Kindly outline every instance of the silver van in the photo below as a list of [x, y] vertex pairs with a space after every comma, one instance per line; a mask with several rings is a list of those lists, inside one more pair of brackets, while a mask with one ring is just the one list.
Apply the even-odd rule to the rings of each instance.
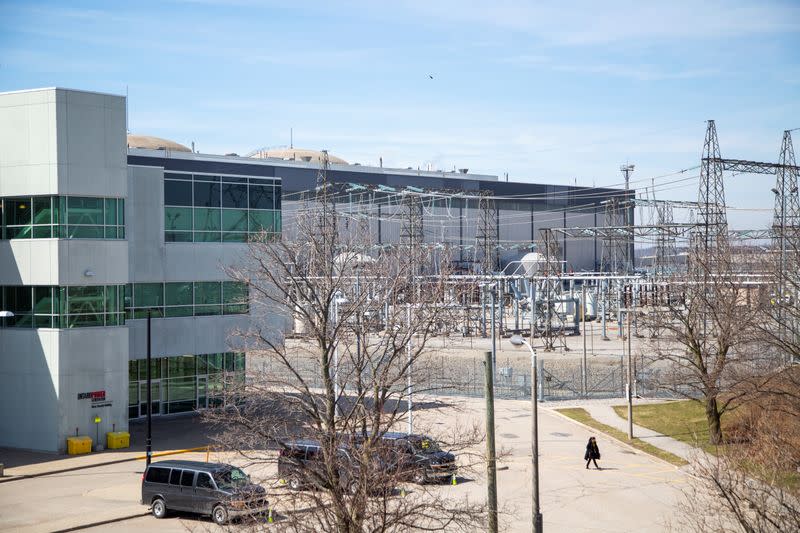
[[234, 518], [245, 516], [254, 516], [268, 512], [269, 506], [265, 489], [259, 485], [253, 484], [248, 475], [238, 468], [228, 464], [191, 461], [168, 460], [152, 463], [143, 473], [141, 504], [150, 506], [152, 514], [157, 518], [164, 518], [168, 511], [182, 511], [211, 516], [214, 522], [221, 525]]

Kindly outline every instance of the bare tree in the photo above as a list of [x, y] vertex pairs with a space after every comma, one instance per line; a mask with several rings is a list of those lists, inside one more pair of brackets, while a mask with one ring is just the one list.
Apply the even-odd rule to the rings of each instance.
[[741, 404], [753, 390], [752, 384], [762, 373], [764, 363], [769, 361], [768, 355], [756, 348], [756, 326], [762, 318], [758, 287], [752, 283], [749, 272], [738, 268], [740, 254], [749, 253], [741, 249], [731, 248], [710, 258], [697, 251], [692, 258], [694, 275], [668, 278], [664, 293], [658, 303], [650, 307], [643, 317], [646, 327], [655, 333], [648, 343], [646, 356], [655, 367], [662, 370], [660, 386], [673, 392], [699, 402], [704, 406], [709, 432], [710, 444], [723, 444], [721, 415]]
[[693, 465], [695, 476], [691, 477], [681, 515], [686, 529], [705, 532], [742, 531], [747, 533], [796, 531], [800, 530], [800, 443], [800, 403], [796, 394], [774, 394], [779, 391], [797, 391], [799, 373], [797, 368], [787, 368], [777, 377], [770, 377], [771, 391], [761, 393], [743, 409], [736, 426], [737, 442], [720, 450], [720, 454], [699, 456]]
[[[449, 300], [455, 298], [445, 283], [447, 258], [434, 262], [430, 251], [423, 247], [412, 254], [402, 248], [376, 251], [358, 228], [344, 231], [333, 222], [337, 215], [325, 197], [297, 214], [292, 240], [253, 242], [244, 264], [229, 274], [249, 285], [254, 318], [252, 328], [237, 335], [248, 351], [251, 369], [246, 386], [229, 399], [227, 409], [206, 412], [207, 420], [222, 427], [217, 445], [256, 468], [267, 466], [274, 482], [281, 478], [274, 470], [278, 450], [289, 456], [297, 439], [310, 439], [319, 444], [321, 455], [313, 468], [298, 464], [304, 482], [315, 490], [274, 492], [285, 517], [281, 522], [287, 530], [344, 532], [470, 529], [484, 517], [484, 506], [420, 485], [407, 494], [394, 489], [415, 475], [416, 467], [400, 464], [382, 437], [389, 431], [406, 430], [412, 394], [424, 393], [428, 345], [443, 325], [451, 322]], [[473, 426], [434, 436], [456, 452], [481, 441], [481, 432]], [[292, 324], [300, 339], [285, 339], [275, 331], [276, 315], [285, 324]], [[470, 468], [469, 456], [460, 456], [459, 471]]]

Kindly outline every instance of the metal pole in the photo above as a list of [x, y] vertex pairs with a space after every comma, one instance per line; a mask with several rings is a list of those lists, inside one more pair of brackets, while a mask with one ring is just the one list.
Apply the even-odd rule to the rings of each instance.
[[632, 360], [631, 339], [630, 322], [631, 324], [630, 311], [629, 309], [627, 313], [628, 333], [628, 367], [627, 371], [628, 381], [628, 388], [627, 392], [628, 400], [628, 439], [633, 440], [633, 428], [632, 389]]
[[334, 338], [334, 400], [335, 416], [339, 416], [339, 397], [340, 395], [338, 374], [339, 368], [339, 360], [338, 341], [336, 337], [336, 328], [338, 328], [338, 308], [339, 304], [338, 302], [339, 296], [334, 295]]
[[[407, 346], [408, 367], [407, 384], [408, 392], [407, 399], [408, 421], [408, 433], [413, 435], [413, 400], [412, 396], [413, 392], [412, 369], [412, 337], [409, 332], [409, 338]], [[411, 308], [410, 303], [407, 306], [407, 323], [410, 333], [411, 323]]]
[[490, 302], [491, 306], [490, 321], [491, 319], [491, 334], [492, 340], [491, 344], [492, 364], [491, 368], [493, 376], [496, 376], [496, 327], [495, 323], [496, 319], [496, 300], [495, 293], [496, 287], [492, 286], [491, 289], [491, 298]]
[[485, 388], [486, 410], [487, 454], [488, 507], [489, 509], [489, 516], [488, 531], [491, 533], [498, 533], [497, 483], [496, 468], [495, 435], [494, 404], [494, 389], [492, 365], [493, 356], [492, 352], [486, 352], [484, 364], [485, 368]]
[[152, 356], [151, 351], [151, 310], [147, 309], [147, 343], [146, 356], [147, 402], [147, 423], [146, 446], [146, 466], [151, 465], [152, 451], [152, 407], [151, 388], [152, 384], [151, 365]]
[[532, 414], [532, 529], [533, 533], [542, 533], [543, 529], [543, 524], [542, 515], [540, 509], [539, 486], [538, 435], [538, 413], [537, 390], [538, 386], [537, 363], [537, 355], [534, 349], [528, 344], [531, 354], [531, 392]]
[[585, 281], [582, 286], [582, 307], [581, 311], [582, 323], [583, 350], [582, 373], [582, 393], [584, 396], [588, 396], [588, 376], [587, 353], [586, 322], [587, 293]]

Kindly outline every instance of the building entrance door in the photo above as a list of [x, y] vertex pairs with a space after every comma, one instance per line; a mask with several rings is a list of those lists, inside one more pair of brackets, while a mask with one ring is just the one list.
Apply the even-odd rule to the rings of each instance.
[[207, 393], [208, 389], [207, 376], [197, 376], [197, 409], [204, 409], [208, 407], [208, 395]]
[[[157, 415], [161, 414], [161, 393], [160, 380], [151, 380], [151, 392], [152, 414]], [[147, 417], [147, 381], [140, 382], [139, 403], [140, 408], [139, 417]]]

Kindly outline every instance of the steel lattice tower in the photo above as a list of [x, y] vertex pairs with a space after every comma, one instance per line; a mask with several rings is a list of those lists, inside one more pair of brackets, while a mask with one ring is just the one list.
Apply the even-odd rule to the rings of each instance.
[[698, 197], [698, 227], [693, 237], [693, 252], [696, 259], [702, 257], [709, 267], [718, 264], [720, 258], [727, 252], [728, 244], [728, 227], [725, 206], [725, 198], [723, 176], [723, 165], [721, 161], [719, 143], [714, 120], [708, 120], [701, 163], [701, 168]]
[[673, 224], [673, 206], [668, 202], [656, 202], [657, 224], [659, 227], [654, 265], [654, 274], [658, 277], [665, 277], [674, 272], [675, 268], [676, 244], [675, 236], [669, 231], [668, 226]]
[[798, 196], [798, 184], [795, 157], [792, 143], [791, 130], [784, 131], [778, 164], [781, 165], [776, 170], [775, 202], [773, 228], [775, 235], [776, 246], [784, 255], [787, 250], [798, 250], [798, 241], [800, 226], [800, 200]]
[[406, 250], [404, 257], [408, 263], [409, 267], [408, 271], [410, 275], [415, 276], [421, 274], [422, 259], [424, 242], [423, 221], [423, 204], [420, 196], [409, 192], [404, 198], [403, 203], [407, 208], [401, 229], [400, 236], [401, 244]]
[[[616, 234], [603, 239], [603, 244], [601, 262], [601, 271], [608, 272], [627, 273], [631, 270], [630, 249], [630, 239], [628, 230], [620, 229]], [[630, 210], [626, 202], [621, 202], [618, 197], [613, 197], [605, 202], [605, 227], [626, 228], [630, 227], [629, 216]]]
[[480, 272], [484, 274], [488, 274], [497, 270], [498, 266], [497, 248], [498, 244], [498, 237], [497, 214], [494, 200], [490, 191], [482, 191], [479, 200], [478, 208], [480, 217], [476, 235], [477, 245], [476, 249], [477, 255], [476, 260], [480, 259]]
[[328, 180], [329, 160], [327, 150], [321, 150], [320, 167], [317, 174], [314, 208], [316, 212], [315, 221], [315, 227], [318, 236], [322, 237], [319, 248], [314, 251], [319, 262], [316, 268], [327, 269], [333, 268], [337, 235], [337, 217], [332, 185]]

